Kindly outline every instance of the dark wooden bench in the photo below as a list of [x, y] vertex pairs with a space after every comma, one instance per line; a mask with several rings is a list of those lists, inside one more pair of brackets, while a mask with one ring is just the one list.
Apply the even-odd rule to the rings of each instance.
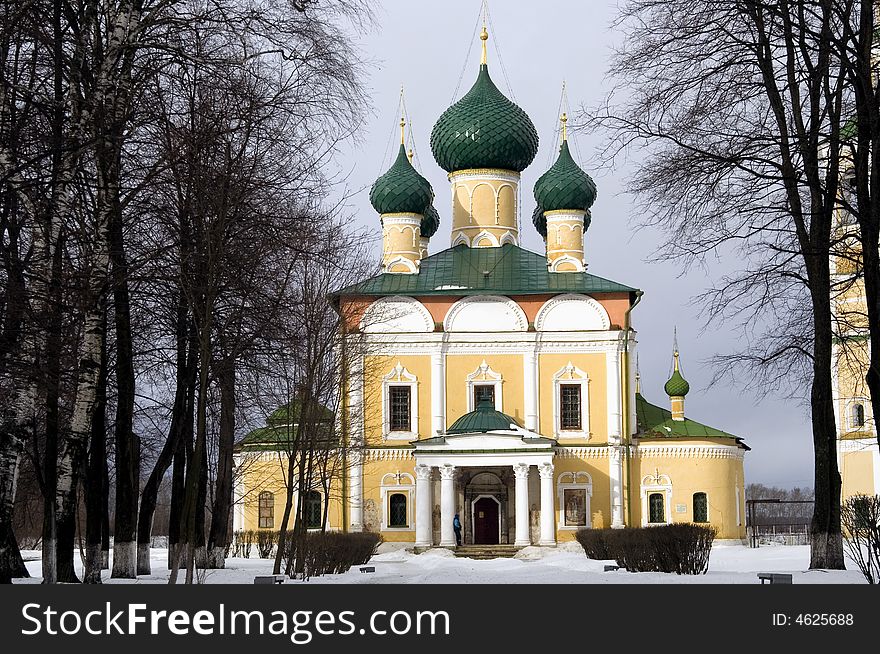
[[371, 573], [375, 572], [375, 566], [363, 566], [359, 568], [362, 574], [363, 573]]
[[784, 573], [776, 573], [760, 572], [756, 574], [760, 580], [762, 585], [767, 581], [771, 584], [792, 584], [792, 574]]
[[284, 583], [285, 579], [285, 575], [279, 575], [257, 576], [254, 579], [254, 584], [280, 584]]

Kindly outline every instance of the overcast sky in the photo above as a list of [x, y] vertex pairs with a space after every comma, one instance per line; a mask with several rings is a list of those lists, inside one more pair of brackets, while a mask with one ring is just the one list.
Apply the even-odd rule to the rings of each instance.
[[[598, 184], [598, 198], [592, 209], [592, 224], [586, 236], [586, 256], [590, 273], [642, 289], [645, 295], [632, 316], [638, 335], [643, 396], [662, 407], [669, 403], [662, 388], [670, 372], [673, 328], [677, 327], [683, 372], [692, 387], [685, 406], [688, 417], [743, 437], [753, 450], [746, 455], [746, 481], [783, 486], [812, 486], [812, 446], [806, 405], [772, 395], [742, 395], [740, 389], [723, 386], [708, 387], [713, 371], [707, 360], [713, 355], [736, 350], [741, 335], [733, 324], [718, 324], [705, 331], [692, 298], [712, 282], [702, 271], [690, 272], [684, 277], [674, 264], [650, 262], [661, 236], [651, 229], [639, 228], [639, 202], [619, 190], [629, 173], [624, 162], [613, 172], [597, 172], [592, 158], [600, 139], [596, 136], [574, 134], [575, 155]], [[475, 30], [480, 9], [479, 0], [446, 0], [439, 2], [385, 0], [378, 4], [376, 27], [358, 40], [370, 74], [366, 84], [372, 109], [357, 145], [345, 148], [339, 160], [350, 196], [349, 207], [358, 223], [374, 230], [377, 259], [379, 255], [380, 222], [368, 199], [369, 186], [390, 164], [399, 140], [398, 94], [403, 83], [408, 112], [413, 122], [417, 169], [432, 183], [442, 224], [430, 244], [431, 255], [450, 246], [449, 183], [443, 170], [434, 162], [429, 145], [430, 130], [441, 113], [449, 106], [461, 78], [456, 100], [470, 88], [477, 75], [480, 49]], [[613, 82], [605, 77], [612, 46], [622, 38], [609, 27], [616, 11], [617, 0], [562, 1], [498, 1], [490, 2], [489, 70], [497, 86], [527, 112], [537, 128], [542, 143], [534, 162], [522, 173], [521, 246], [543, 253], [543, 242], [531, 224], [534, 182], [547, 168], [557, 150], [558, 110], [562, 80], [566, 80], [570, 107], [596, 106]], [[713, 276], [734, 267], [737, 262], [720, 260]]]

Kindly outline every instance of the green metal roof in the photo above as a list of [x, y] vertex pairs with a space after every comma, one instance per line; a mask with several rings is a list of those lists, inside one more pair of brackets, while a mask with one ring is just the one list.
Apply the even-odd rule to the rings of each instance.
[[444, 112], [433, 127], [430, 139], [432, 153], [439, 166], [448, 172], [477, 168], [497, 168], [518, 171], [524, 170], [532, 161], [537, 153], [539, 139], [534, 125], [525, 111], [504, 96], [491, 79], [486, 65], [481, 65], [477, 80], [469, 92]]
[[[266, 419], [266, 426], [257, 428], [251, 431], [235, 444], [236, 451], [286, 451], [297, 436], [297, 432], [301, 411], [301, 404], [297, 399], [290, 403], [276, 408]], [[321, 442], [331, 445], [336, 437], [333, 428], [333, 412], [323, 405], [317, 405], [312, 408], [318, 414], [308, 420], [323, 426], [326, 433]]]
[[459, 245], [428, 257], [421, 261], [419, 273], [408, 275], [383, 273], [335, 292], [332, 296], [359, 295], [458, 296], [487, 294], [516, 295], [558, 293], [615, 293], [620, 292], [637, 293], [637, 289], [584, 272], [550, 273], [545, 256], [511, 244], [506, 244], [497, 248], [471, 248], [465, 245]]
[[534, 187], [534, 195], [537, 202], [544, 212], [558, 210], [588, 210], [596, 200], [597, 188], [595, 183], [590, 176], [579, 167], [570, 154], [568, 142], [564, 141], [561, 146], [558, 158], [551, 168], [538, 179]]
[[397, 158], [389, 170], [376, 180], [370, 191], [370, 201], [375, 210], [380, 214], [395, 213], [408, 213], [423, 214], [433, 199], [433, 191], [429, 182], [414, 169], [409, 160], [403, 144], [401, 144]]
[[705, 437], [735, 439], [739, 443], [739, 437], [715, 428], [703, 424], [687, 418], [683, 420], [673, 420], [670, 411], [647, 402], [641, 394], [636, 394], [636, 408], [639, 437], [656, 438], [707, 438]]
[[446, 430], [446, 434], [480, 433], [499, 430], [511, 430], [511, 424], [517, 424], [513, 418], [495, 409], [490, 401], [478, 405], [476, 409], [461, 416]]

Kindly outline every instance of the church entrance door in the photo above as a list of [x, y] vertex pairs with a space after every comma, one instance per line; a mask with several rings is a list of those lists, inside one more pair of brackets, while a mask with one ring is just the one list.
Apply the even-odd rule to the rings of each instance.
[[483, 497], [476, 500], [474, 504], [474, 544], [499, 544], [499, 505], [497, 500], [492, 497]]

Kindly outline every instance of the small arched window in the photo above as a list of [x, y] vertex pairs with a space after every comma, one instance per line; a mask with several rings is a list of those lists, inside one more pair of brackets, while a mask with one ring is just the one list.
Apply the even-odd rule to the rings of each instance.
[[852, 426], [855, 428], [863, 427], [865, 424], [865, 409], [863, 404], [859, 403], [856, 403], [852, 406], [851, 413]]
[[665, 523], [665, 503], [663, 493], [651, 493], [649, 496], [649, 523]]
[[274, 494], [267, 491], [262, 491], [258, 497], [258, 528], [274, 529]]
[[394, 528], [404, 528], [408, 526], [407, 513], [407, 496], [403, 493], [394, 493], [389, 496], [389, 522], [388, 526]]
[[313, 490], [307, 492], [305, 496], [304, 515], [305, 525], [307, 529], [317, 529], [321, 528], [322, 522], [322, 500], [320, 492]]
[[693, 521], [696, 523], [704, 523], [708, 522], [708, 509], [707, 496], [705, 492], [698, 492], [693, 494]]

